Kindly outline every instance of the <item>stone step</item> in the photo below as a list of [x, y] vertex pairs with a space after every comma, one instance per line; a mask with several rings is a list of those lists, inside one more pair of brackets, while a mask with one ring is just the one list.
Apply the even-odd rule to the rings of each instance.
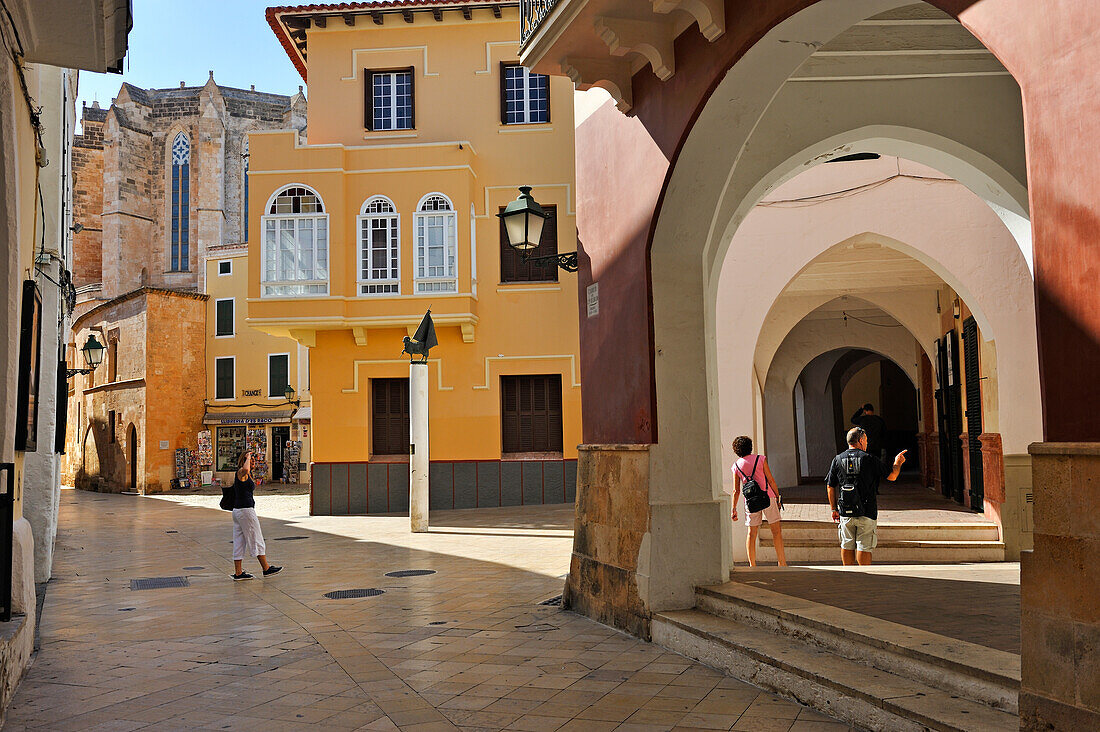
[[[967, 522], [969, 523], [947, 523], [933, 524], [929, 523], [881, 524], [877, 525], [877, 534], [880, 541], [893, 540], [907, 541], [916, 540], [951, 541], [997, 541], [1001, 538], [998, 526], [992, 523]], [[837, 527], [833, 522], [805, 521], [786, 521], [782, 522], [784, 538], [823, 538], [836, 539]], [[770, 526], [765, 521], [760, 532], [761, 539], [770, 538], [771, 534]]]
[[[878, 544], [873, 552], [874, 560], [880, 563], [939, 563], [1000, 562], [1005, 560], [1005, 547], [1002, 541], [884, 541], [880, 536]], [[839, 541], [835, 534], [828, 539], [789, 537], [784, 530], [784, 544], [786, 560], [790, 563], [812, 563], [835, 562], [840, 560]], [[772, 540], [770, 536], [760, 538], [757, 551], [757, 559], [761, 562], [775, 562], [777, 558]]]
[[1003, 651], [774, 591], [752, 584], [732, 581], [721, 585], [696, 588], [696, 609], [724, 618], [795, 638], [862, 664], [919, 681], [1009, 712], [1017, 712], [1021, 667], [1019, 655]]
[[765, 689], [787, 696], [830, 716], [864, 729], [915, 732], [928, 729], [946, 731], [1019, 730], [1018, 716], [911, 678], [870, 667], [865, 663], [846, 658], [792, 636], [698, 610], [655, 613], [651, 627], [654, 642]]

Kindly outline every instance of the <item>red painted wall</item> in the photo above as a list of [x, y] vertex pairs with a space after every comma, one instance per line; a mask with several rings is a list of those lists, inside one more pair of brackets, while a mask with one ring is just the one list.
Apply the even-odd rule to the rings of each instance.
[[[676, 75], [662, 83], [646, 68], [633, 78], [634, 107], [629, 118], [606, 106], [577, 129], [578, 225], [583, 251], [580, 279], [584, 441], [590, 443], [643, 443], [656, 441], [651, 308], [648, 282], [648, 251], [663, 191], [679, 151], [701, 109], [725, 73], [766, 31], [815, 0], [726, 0], [727, 34], [709, 44], [693, 25], [676, 42]], [[929, 0], [956, 17], [1015, 75], [1023, 93], [1030, 201], [1034, 240], [1039, 342], [1046, 439], [1053, 441], [1100, 441], [1100, 394], [1095, 385], [1100, 369], [1100, 65], [1100, 2], [1091, 0]], [[601, 312], [597, 318], [585, 318], [585, 289], [592, 281], [600, 281]]]

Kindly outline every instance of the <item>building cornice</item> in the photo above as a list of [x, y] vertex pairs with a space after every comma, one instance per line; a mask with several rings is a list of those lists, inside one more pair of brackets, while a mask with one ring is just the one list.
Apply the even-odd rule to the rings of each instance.
[[73, 323], [71, 327], [74, 332], [79, 331], [83, 323], [94, 315], [127, 301], [149, 294], [159, 294], [203, 301], [209, 300], [209, 296], [203, 293], [145, 286], [131, 291], [101, 303], [79, 316]]

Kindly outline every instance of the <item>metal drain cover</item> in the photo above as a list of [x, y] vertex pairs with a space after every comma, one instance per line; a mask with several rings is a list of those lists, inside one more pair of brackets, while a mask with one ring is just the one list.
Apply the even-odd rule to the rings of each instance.
[[185, 570], [192, 571], [202, 570], [206, 568], [202, 566], [187, 566], [182, 568]]
[[385, 576], [390, 577], [410, 577], [430, 575], [436, 573], [436, 570], [415, 569], [410, 570], [402, 570], [389, 572], [385, 573]]
[[172, 577], [157, 577], [149, 578], [131, 579], [130, 584], [130, 590], [144, 590], [189, 587], [189, 582], [186, 577], [180, 576]]
[[284, 537], [276, 537], [272, 540], [283, 541], [304, 540], [310, 538], [306, 536], [286, 536]]
[[541, 606], [561, 606], [563, 597], [561, 594], [556, 596], [548, 599], [539, 603], [537, 603]]
[[384, 594], [384, 590], [373, 588], [368, 588], [364, 589], [352, 589], [332, 591], [324, 594], [325, 597], [331, 599], [346, 599], [370, 597], [376, 596]]

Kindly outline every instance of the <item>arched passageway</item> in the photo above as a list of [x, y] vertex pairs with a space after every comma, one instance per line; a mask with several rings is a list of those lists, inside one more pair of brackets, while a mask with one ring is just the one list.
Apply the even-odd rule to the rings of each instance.
[[[1094, 440], [1088, 445], [1035, 445], [1037, 486], [1059, 481], [1055, 462], [1096, 476], [1096, 393], [1087, 377], [1100, 363], [1100, 313], [1088, 245], [1100, 229], [1095, 182], [1080, 173], [1097, 157], [1100, 117], [1081, 113], [1082, 100], [1096, 98], [1096, 45], [1083, 42], [1100, 28], [1096, 4], [1071, 0], [1036, 5], [1008, 0], [896, 0], [776, 0], [766, 3], [723, 3], [725, 23], [717, 35], [703, 20], [675, 39], [675, 70], [664, 68], [659, 78], [637, 64], [612, 80], [632, 117], [605, 105], [578, 130], [578, 223], [584, 248], [580, 286], [600, 285], [600, 316], [582, 319], [582, 365], [586, 410], [577, 525], [599, 524], [613, 540], [598, 545], [578, 539], [566, 602], [584, 612], [643, 634], [653, 611], [692, 606], [694, 586], [724, 580], [731, 556], [715, 551], [713, 538], [729, 526], [721, 499], [726, 402], [737, 412], [734, 422], [765, 433], [765, 386], [774, 353], [802, 316], [828, 301], [811, 298], [787, 315], [770, 307], [792, 277], [822, 250], [791, 254], [791, 241], [753, 251], [733, 246], [753, 209], [780, 184], [826, 160], [867, 150], [925, 164], [963, 184], [1009, 225], [1028, 252], [1027, 220], [1033, 222], [1035, 271], [1047, 414], [1044, 431], [1035, 430], [1036, 336], [1010, 326], [1026, 322], [1031, 301], [1002, 298], [1003, 311], [964, 289], [967, 279], [954, 252], [936, 258], [957, 281], [935, 270], [951, 290], [930, 328], [906, 324], [923, 349], [920, 378], [922, 415], [944, 404], [951, 435], [997, 429], [1007, 475], [1031, 475], [1027, 446], [1032, 440]], [[557, 12], [555, 34], [533, 40], [524, 53], [548, 66], [572, 60], [562, 49], [591, 35], [593, 2], [582, 20]], [[1051, 520], [1037, 543], [1033, 582], [1054, 592], [1054, 557], [1065, 548], [1095, 545], [1083, 532]], [[729, 253], [744, 257], [741, 301], [762, 300], [766, 306], [720, 322], [723, 263]], [[1038, 717], [1038, 688], [1051, 716], [1082, 705], [1025, 670], [1024, 689]], [[1055, 610], [1035, 605], [1025, 610], [1025, 626], [1050, 623], [1064, 634], [1086, 605], [1080, 597]], [[635, 521], [613, 525], [599, 519], [606, 505], [629, 497], [644, 504]], [[960, 383], [966, 371], [964, 351], [1001, 380], [999, 390]], [[740, 356], [728, 377], [720, 369], [721, 324], [736, 328]], [[604, 58], [568, 72], [583, 82], [604, 79], [615, 62]], [[958, 403], [961, 390], [980, 398], [984, 420], [972, 424]], [[1089, 507], [1088, 479], [1073, 478], [1072, 497]], [[1026, 161], [1022, 96], [1029, 110]], [[1035, 641], [1042, 652], [1058, 655], [1050, 641]], [[884, 233], [868, 225], [848, 235]], [[882, 308], [900, 322], [909, 313]], [[883, 307], [870, 293], [859, 297]], [[885, 231], [896, 243], [910, 240]]]

